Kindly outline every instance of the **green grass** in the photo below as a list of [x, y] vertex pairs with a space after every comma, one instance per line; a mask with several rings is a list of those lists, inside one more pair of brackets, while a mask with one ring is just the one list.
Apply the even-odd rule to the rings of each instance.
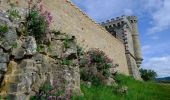
[[76, 100], [170, 100], [170, 84], [159, 83], [153, 82], [143, 82], [135, 80], [132, 78], [127, 76], [119, 75], [115, 77], [117, 78], [116, 79], [120, 85], [124, 85], [128, 86], [128, 92], [125, 94], [119, 94], [115, 92], [115, 88], [114, 87], [104, 86], [92, 86], [91, 88], [87, 88], [89, 87], [84, 83], [81, 83], [81, 88], [84, 95], [83, 97], [74, 97], [71, 99]]

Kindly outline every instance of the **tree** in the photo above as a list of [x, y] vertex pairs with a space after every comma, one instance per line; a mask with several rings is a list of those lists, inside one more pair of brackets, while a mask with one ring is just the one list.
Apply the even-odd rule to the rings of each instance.
[[141, 77], [144, 81], [148, 81], [153, 80], [156, 78], [157, 74], [154, 70], [140, 69]]

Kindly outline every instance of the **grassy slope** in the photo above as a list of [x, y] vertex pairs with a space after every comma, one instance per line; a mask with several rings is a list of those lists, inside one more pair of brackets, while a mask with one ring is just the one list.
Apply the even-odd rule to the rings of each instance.
[[121, 75], [117, 76], [116, 79], [118, 79], [119, 84], [127, 85], [128, 87], [128, 93], [126, 94], [116, 94], [115, 89], [113, 87], [99, 86], [93, 86], [90, 88], [87, 87], [87, 85], [82, 83], [81, 86], [82, 90], [84, 94], [84, 97], [73, 97], [74, 100], [170, 100], [170, 84], [165, 84], [150, 82], [143, 82], [134, 80], [133, 78]]

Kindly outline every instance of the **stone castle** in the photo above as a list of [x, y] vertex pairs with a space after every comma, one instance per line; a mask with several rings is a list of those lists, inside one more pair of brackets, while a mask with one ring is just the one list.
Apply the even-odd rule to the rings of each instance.
[[[68, 81], [69, 85], [76, 91], [80, 93], [80, 81], [79, 66], [75, 64], [69, 66], [61, 65], [56, 62], [61, 62], [63, 56], [66, 57], [76, 54], [76, 48], [75, 41], [69, 44], [71, 48], [64, 50], [62, 48], [63, 41], [66, 40], [66, 37], [62, 35], [57, 37], [51, 36], [51, 50], [45, 50], [41, 53], [36, 51], [36, 40], [32, 37], [28, 37], [22, 38], [18, 37], [16, 32], [13, 27], [17, 27], [16, 23], [11, 22], [4, 12], [10, 9], [9, 1], [11, 2], [15, 2], [15, 0], [0, 0], [0, 23], [6, 23], [10, 27], [10, 31], [0, 43], [0, 77], [1, 81], [0, 94], [9, 94], [18, 98], [27, 97], [26, 93], [31, 94], [34, 90], [38, 90], [41, 85], [46, 82], [49, 83], [53, 80], [57, 80], [61, 85], [60, 79]], [[139, 68], [142, 62], [142, 59], [140, 47], [139, 34], [137, 28], [137, 17], [133, 16], [124, 16], [109, 20], [100, 24], [97, 23], [90, 18], [78, 8], [69, 0], [44, 0], [44, 6], [53, 16], [53, 21], [50, 27], [52, 31], [53, 30], [58, 30], [63, 33], [67, 33], [75, 37], [76, 39], [76, 43], [80, 46], [86, 51], [92, 48], [97, 48], [104, 52], [108, 57], [112, 59], [114, 64], [118, 65], [117, 69], [119, 73], [127, 75], [131, 75], [135, 78], [140, 80], [141, 79], [139, 71]], [[24, 11], [28, 6], [27, 0], [19, 0], [18, 9]], [[18, 42], [18, 47], [11, 50], [12, 46], [14, 42]], [[73, 62], [77, 60], [77, 57], [70, 60], [74, 61]], [[74, 37], [69, 37], [70, 41]], [[23, 99], [13, 99], [16, 100], [25, 100]], [[45, 45], [42, 45], [46, 48], [49, 48]], [[38, 0], [32, 0], [36, 2]], [[30, 43], [35, 45], [29, 45]]]
[[[77, 39], [78, 44], [82, 46], [86, 51], [90, 48], [98, 48], [106, 53], [113, 61], [119, 65], [118, 70], [121, 73], [128, 75], [133, 75], [137, 80], [140, 76], [138, 70], [142, 61], [138, 32], [137, 27], [137, 18], [134, 16], [127, 16], [129, 17], [124, 16], [109, 20], [104, 23], [99, 24], [94, 21], [90, 18], [78, 8], [69, 0], [45, 0], [44, 2], [45, 6], [52, 14], [54, 18], [53, 23], [51, 28], [54, 29], [59, 30], [63, 32], [68, 33], [75, 36]], [[1, 0], [0, 7], [1, 10], [6, 10], [10, 8], [9, 4], [7, 4], [6, 0]], [[26, 8], [27, 6], [27, 0], [20, 0], [19, 6], [22, 8]], [[12, 0], [10, 1], [14, 1], [16, 0]]]
[[142, 62], [141, 50], [140, 46], [139, 35], [137, 27], [137, 17], [135, 16], [120, 16], [122, 17], [118, 17], [115, 19], [107, 20], [106, 22], [102, 22], [101, 25], [106, 28], [107, 31], [112, 34], [112, 35], [123, 43], [125, 47], [125, 53], [129, 70], [129, 73], [137, 79], [140, 79], [139, 68]]

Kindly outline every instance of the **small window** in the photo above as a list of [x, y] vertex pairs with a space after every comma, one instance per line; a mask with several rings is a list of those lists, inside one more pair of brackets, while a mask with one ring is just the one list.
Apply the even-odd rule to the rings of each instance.
[[120, 27], [120, 23], [118, 23], [118, 27]]

